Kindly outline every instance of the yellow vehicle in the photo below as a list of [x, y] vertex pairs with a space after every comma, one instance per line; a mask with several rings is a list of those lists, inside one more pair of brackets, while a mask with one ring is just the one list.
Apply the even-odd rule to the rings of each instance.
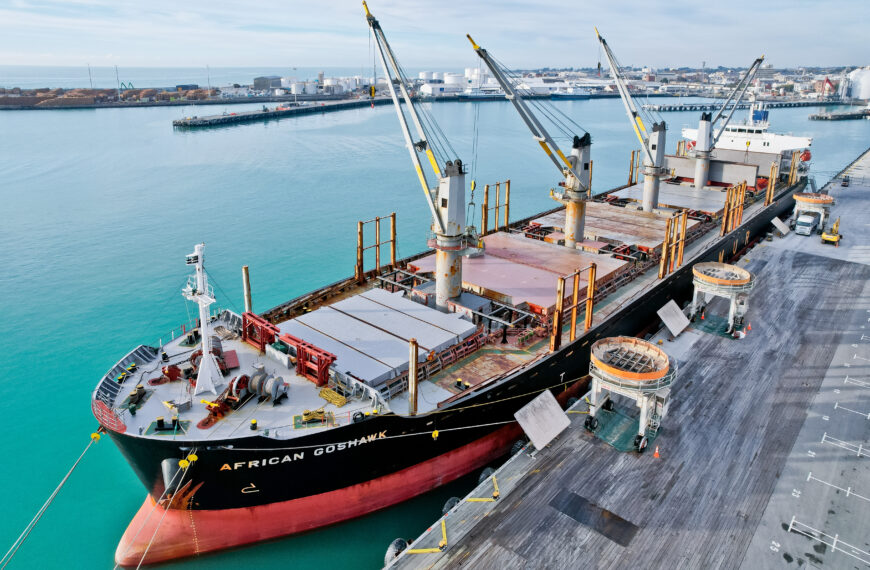
[[843, 238], [839, 233], [840, 218], [837, 219], [832, 226], [829, 231], [823, 231], [821, 235], [821, 244], [831, 243], [838, 247], [839, 241]]

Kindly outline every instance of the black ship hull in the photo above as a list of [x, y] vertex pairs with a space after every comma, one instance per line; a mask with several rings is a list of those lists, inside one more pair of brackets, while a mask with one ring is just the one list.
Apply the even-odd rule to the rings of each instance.
[[[306, 530], [383, 508], [460, 477], [506, 453], [521, 434], [513, 413], [544, 390], [551, 389], [563, 403], [571, 396], [582, 394], [586, 387], [583, 379], [588, 373], [590, 347], [597, 339], [621, 335], [636, 336], [657, 322], [656, 311], [671, 299], [682, 305], [692, 297], [692, 267], [688, 263], [629, 302], [573, 342], [539, 358], [516, 371], [434, 411], [422, 416], [373, 415], [361, 422], [287, 440], [253, 433], [249, 437], [199, 442], [163, 440], [109, 432], [153, 499], [165, 495], [163, 460], [173, 465], [193, 452], [197, 457], [181, 482], [169, 491], [184, 497], [171, 508], [208, 516], [224, 513], [249, 513], [302, 501], [306, 508], [320, 509], [322, 515], [300, 525], [288, 521], [282, 532], [239, 536], [205, 548], [199, 544], [189, 552], [171, 548], [152, 562]], [[800, 186], [780, 190], [775, 201], [723, 238], [703, 237], [710, 242], [693, 262], [733, 259], [741, 250], [765, 233], [772, 218], [787, 213], [795, 205], [792, 195]], [[355, 508], [342, 508], [341, 515], [330, 513], [330, 506], [337, 498], [333, 493], [351, 489]], [[126, 534], [119, 549], [136, 551]], [[270, 511], [270, 518], [294, 511]], [[148, 500], [140, 513], [151, 508]], [[403, 482], [415, 483], [411, 489]]]

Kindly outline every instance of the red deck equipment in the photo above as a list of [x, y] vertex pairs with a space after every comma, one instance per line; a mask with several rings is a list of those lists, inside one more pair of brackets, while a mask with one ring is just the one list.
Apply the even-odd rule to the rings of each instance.
[[278, 328], [266, 320], [251, 312], [245, 312], [243, 315], [242, 340], [256, 348], [261, 352], [265, 352], [265, 346], [274, 342], [276, 336], [279, 332]]
[[328, 382], [328, 371], [331, 364], [336, 360], [336, 356], [328, 352], [289, 334], [283, 334], [278, 338], [283, 342], [295, 348], [297, 354], [296, 359], [296, 365], [298, 374], [307, 378], [315, 383], [318, 387], [323, 386]]

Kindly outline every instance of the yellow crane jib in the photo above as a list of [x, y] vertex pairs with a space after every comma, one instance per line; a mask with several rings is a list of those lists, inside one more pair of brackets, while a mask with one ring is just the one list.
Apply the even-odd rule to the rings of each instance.
[[480, 46], [477, 44], [475, 42], [470, 35], [471, 34], [466, 34], [466, 36], [470, 42], [473, 48], [473, 49], [478, 50], [480, 49]]
[[372, 17], [372, 15], [369, 9], [365, 0], [363, 0], [362, 4], [363, 6], [367, 17]]

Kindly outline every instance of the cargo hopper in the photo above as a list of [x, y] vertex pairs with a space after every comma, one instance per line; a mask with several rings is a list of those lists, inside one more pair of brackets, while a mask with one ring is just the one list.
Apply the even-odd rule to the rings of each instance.
[[[773, 180], [763, 195], [750, 192], [739, 179], [730, 188], [692, 188], [674, 183], [674, 203], [684, 189], [683, 206], [655, 204], [647, 211], [611, 192], [571, 203], [573, 196], [553, 191], [560, 207], [510, 224], [506, 198], [500, 204], [502, 216], [493, 228], [485, 212], [479, 229], [464, 225], [464, 164], [457, 160], [442, 164], [439, 186], [432, 202], [444, 225], [425, 252], [366, 270], [361, 233], [356, 274], [257, 315], [247, 286], [244, 314], [215, 309], [202, 243], [184, 260], [194, 271], [182, 294], [197, 307], [199, 319], [167, 338], [135, 348], [108, 371], [93, 392], [92, 411], [145, 486], [147, 497], [116, 548], [116, 561], [122, 565], [150, 564], [243, 545], [318, 528], [388, 507], [458, 478], [506, 455], [524, 437], [513, 414], [542, 391], [551, 390], [563, 406], [586, 389], [590, 345], [602, 337], [642, 335], [658, 322], [656, 311], [671, 300], [685, 306], [692, 296], [692, 263], [732, 259], [767, 231], [772, 218], [789, 213], [805, 181], [796, 171]], [[583, 184], [584, 149], [576, 144], [565, 172], [567, 191]], [[367, 15], [384, 59], [393, 59], [376, 19]], [[402, 82], [389, 82], [398, 113]], [[578, 209], [583, 212], [581, 233], [569, 236], [576, 228]], [[414, 105], [405, 92], [405, 113]]]

